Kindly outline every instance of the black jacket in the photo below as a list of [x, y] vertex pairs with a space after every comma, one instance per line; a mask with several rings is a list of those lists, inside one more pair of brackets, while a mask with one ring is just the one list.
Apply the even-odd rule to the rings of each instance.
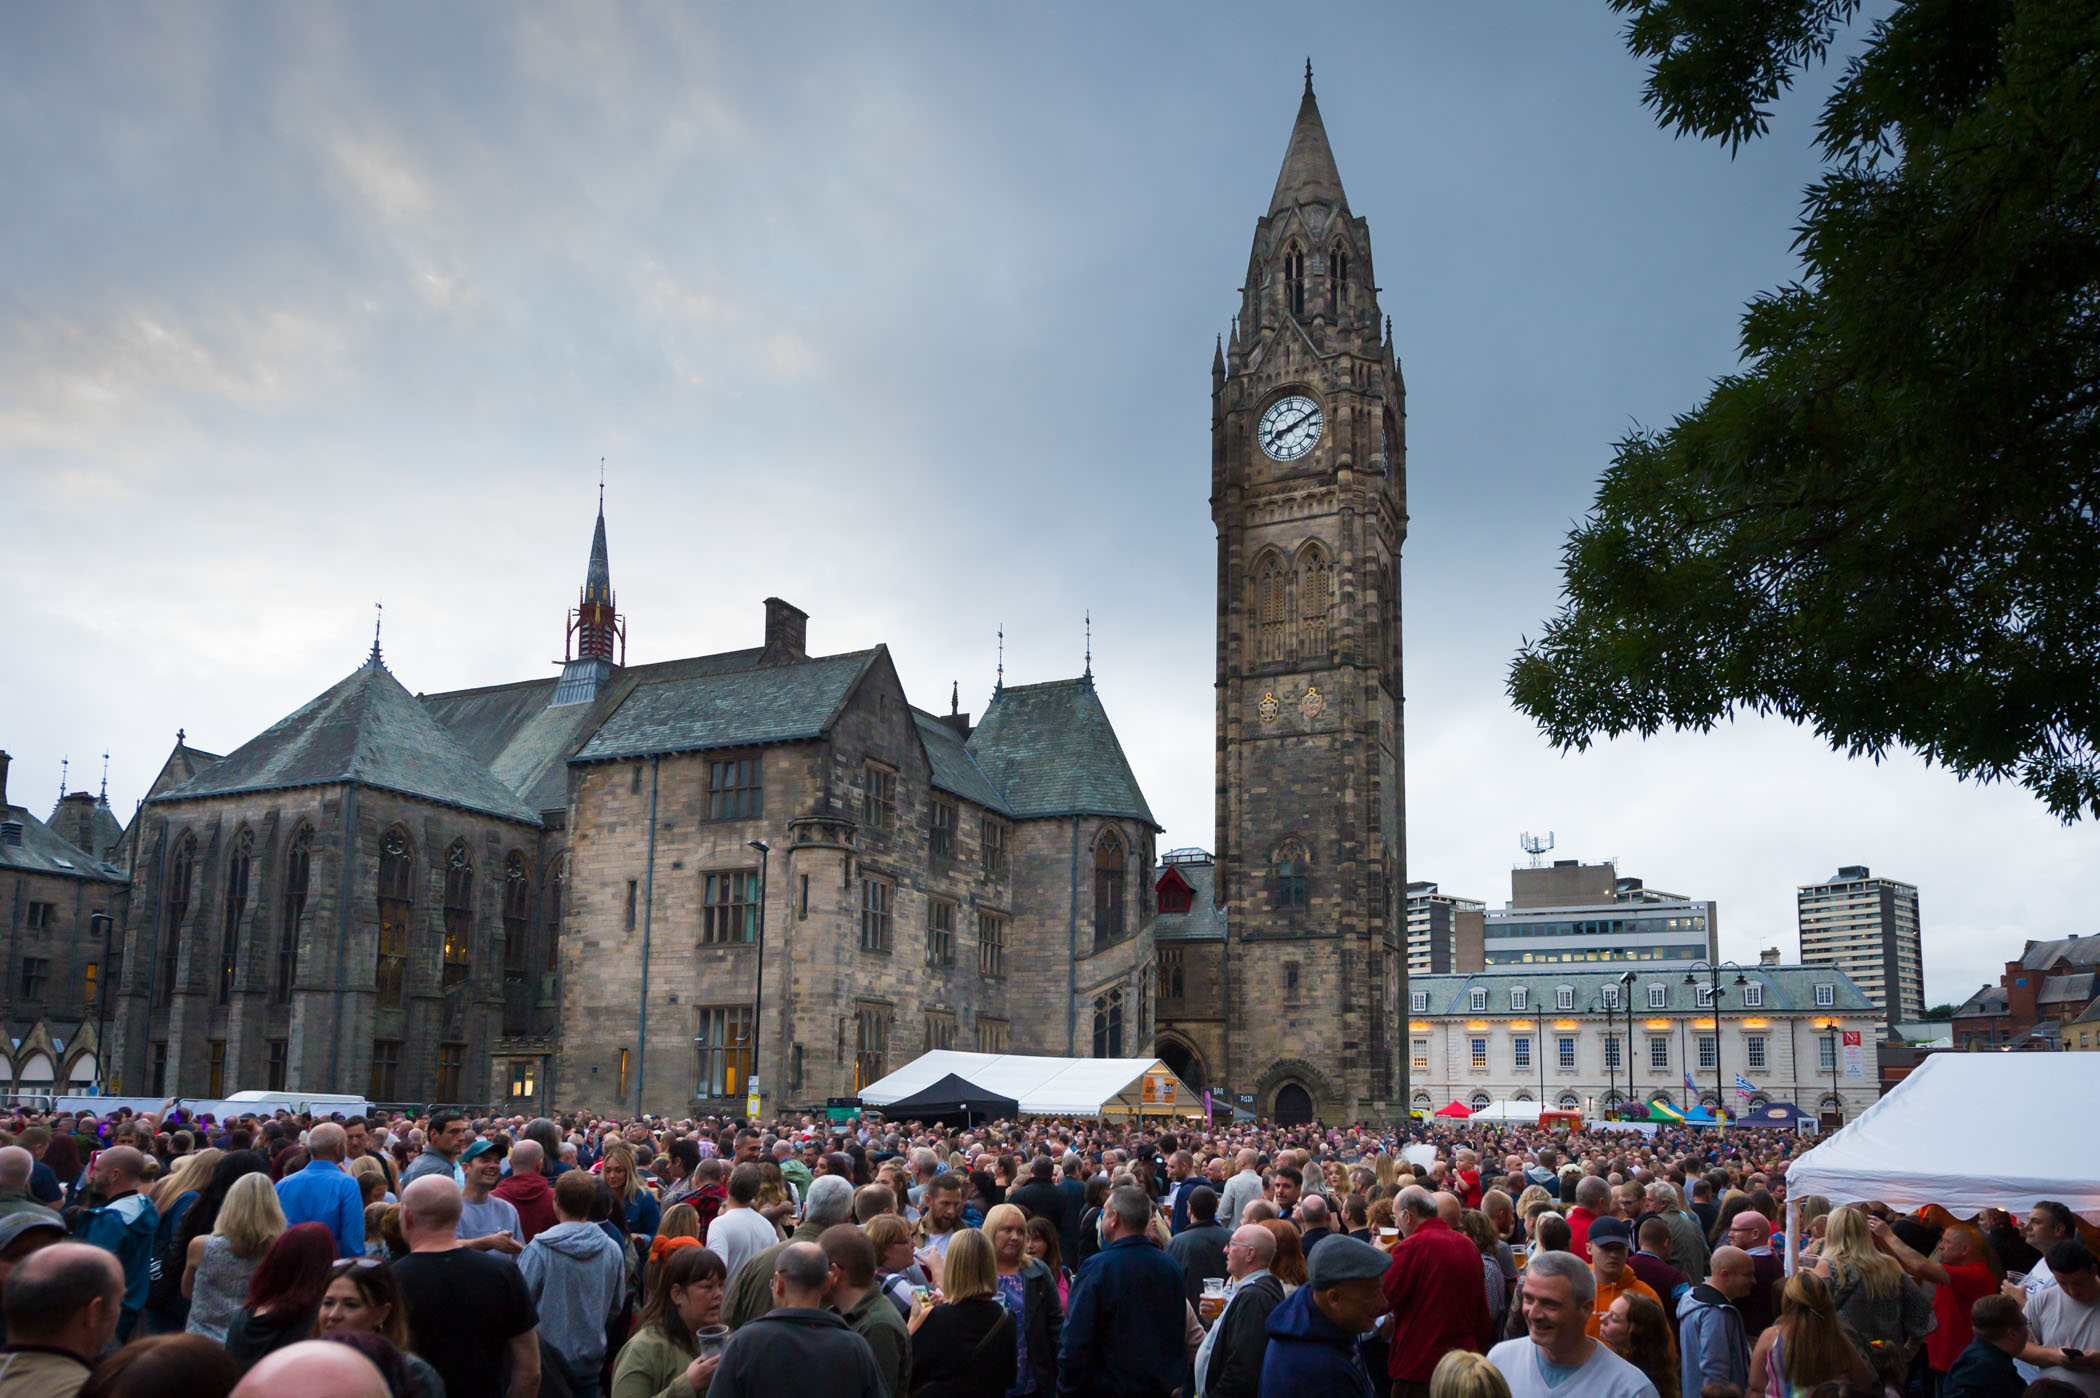
[[912, 1398], [1001, 1398], [1015, 1385], [1017, 1374], [1017, 1335], [1000, 1302], [987, 1298], [936, 1306], [927, 1315], [912, 1338]]
[[2025, 1391], [2026, 1383], [2019, 1375], [2012, 1358], [2002, 1349], [1979, 1338], [1974, 1340], [1964, 1349], [1947, 1375], [1943, 1391], [1946, 1398], [2017, 1398]]
[[1224, 1249], [1231, 1236], [1230, 1231], [1214, 1222], [1209, 1224], [1193, 1224], [1171, 1239], [1167, 1251], [1182, 1268], [1187, 1282], [1187, 1296], [1192, 1306], [1199, 1301], [1204, 1279], [1228, 1276]]
[[1235, 1293], [1218, 1323], [1220, 1331], [1212, 1346], [1205, 1377], [1206, 1398], [1255, 1398], [1268, 1343], [1267, 1317], [1284, 1299], [1282, 1284], [1272, 1275], [1264, 1275], [1244, 1285]]
[[710, 1391], [711, 1398], [770, 1398], [774, 1395], [793, 1394], [801, 1398], [886, 1398], [885, 1384], [869, 1344], [835, 1312], [787, 1306], [750, 1320], [730, 1336]]
[[259, 1317], [251, 1310], [243, 1309], [229, 1329], [224, 1346], [243, 1374], [264, 1357], [278, 1349], [310, 1337], [317, 1312], [311, 1309], [283, 1316]]
[[1046, 1396], [1054, 1395], [1057, 1387], [1057, 1358], [1061, 1340], [1064, 1316], [1055, 1272], [1040, 1260], [1030, 1259], [1023, 1273], [1024, 1295], [1025, 1337], [1030, 1369], [1034, 1373], [1036, 1393]]
[[1046, 1218], [1059, 1235], [1061, 1248], [1066, 1231], [1066, 1196], [1056, 1185], [1049, 1182], [1031, 1180], [1007, 1192], [1007, 1201], [1022, 1209], [1031, 1218]]

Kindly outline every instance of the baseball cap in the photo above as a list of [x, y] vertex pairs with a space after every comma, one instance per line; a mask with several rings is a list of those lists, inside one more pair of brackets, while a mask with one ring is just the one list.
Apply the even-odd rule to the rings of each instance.
[[1369, 1244], [1342, 1234], [1332, 1234], [1315, 1244], [1307, 1259], [1308, 1285], [1315, 1290], [1348, 1280], [1382, 1278], [1392, 1263], [1391, 1256]]
[[38, 1207], [20, 1209], [0, 1218], [0, 1251], [9, 1247], [25, 1233], [35, 1229], [48, 1228], [63, 1236], [67, 1233], [66, 1225], [57, 1213]]
[[1592, 1220], [1588, 1235], [1589, 1244], [1593, 1247], [1601, 1244], [1630, 1247], [1632, 1239], [1631, 1231], [1624, 1220], [1614, 1217], [1606, 1217]]
[[480, 1156], [495, 1149], [496, 1145], [495, 1140], [488, 1138], [481, 1138], [472, 1142], [462, 1153], [461, 1158], [462, 1163], [474, 1160]]

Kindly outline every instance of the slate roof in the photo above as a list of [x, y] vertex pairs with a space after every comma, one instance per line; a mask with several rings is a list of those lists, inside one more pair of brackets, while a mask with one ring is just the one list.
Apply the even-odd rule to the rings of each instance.
[[1214, 902], [1216, 868], [1214, 863], [1177, 863], [1162, 866], [1162, 876], [1170, 868], [1191, 886], [1193, 894], [1190, 910], [1185, 913], [1155, 912], [1152, 924], [1156, 941], [1222, 940], [1226, 935], [1227, 910], [1217, 907]]
[[1984, 985], [1954, 1010], [1954, 1018], [1999, 1016], [2009, 1013], [2009, 999], [2006, 991], [2000, 986]]
[[188, 746], [178, 734], [178, 740], [147, 792], [145, 799], [149, 800], [186, 784], [202, 771], [221, 760], [221, 756]]
[[180, 786], [151, 799], [164, 800], [353, 782], [530, 824], [539, 824], [538, 815], [401, 686], [375, 654], [365, 665], [298, 710]]
[[1017, 819], [1070, 815], [1093, 815], [1136, 819], [1159, 830], [1091, 681], [1083, 678], [1004, 688], [998, 692], [966, 745], [982, 770], [1005, 795], [1008, 808]]
[[913, 717], [931, 765], [931, 785], [1003, 815], [1011, 815], [1004, 798], [978, 765], [959, 733], [936, 716], [914, 709]]
[[[1574, 1009], [1563, 1013], [1579, 1013], [1603, 999], [1605, 985], [1616, 986], [1626, 964], [1591, 970], [1562, 967], [1501, 968], [1474, 974], [1413, 974], [1408, 979], [1409, 993], [1428, 992], [1427, 1010], [1414, 1013], [1451, 1015], [1511, 1013], [1508, 990], [1519, 985], [1528, 988], [1528, 1010], [1516, 1013], [1557, 1013], [1557, 989], [1564, 986], [1573, 988]], [[1734, 972], [1723, 972], [1723, 1013], [1732, 1017], [1747, 1014], [1795, 1012], [1828, 1014], [1840, 1011], [1879, 1013], [1858, 986], [1844, 972], [1825, 966], [1743, 967], [1742, 975], [1765, 988], [1761, 1005], [1745, 1009], [1741, 989], [1732, 984]], [[1634, 1013], [1700, 1013], [1696, 989], [1684, 984], [1684, 970], [1644, 969], [1637, 964], [1631, 999]], [[1487, 1010], [1470, 1011], [1467, 990], [1475, 985], [1489, 988]], [[1834, 1005], [1819, 1007], [1814, 999], [1816, 984], [1834, 985]], [[1648, 986], [1659, 984], [1667, 988], [1666, 1004], [1650, 1010]]]
[[2022, 955], [2021, 964], [2025, 970], [2046, 970], [2060, 959], [2074, 966], [2100, 966], [2100, 936], [2074, 936], [2035, 943]]
[[793, 663], [637, 684], [571, 760], [586, 762], [664, 753], [815, 739], [823, 736], [861, 677], [884, 651], [880, 648]]
[[123, 835], [123, 828], [105, 799], [83, 791], [59, 798], [46, 822], [62, 838], [102, 860], [115, 860]]
[[0, 869], [32, 873], [41, 873], [111, 883], [121, 883], [126, 881], [116, 866], [93, 855], [67, 840], [24, 807], [9, 805], [0, 808], [0, 820], [19, 822], [23, 828], [21, 846], [0, 842]]
[[2090, 971], [2071, 973], [2050, 977], [2037, 997], [2037, 1005], [2074, 1003], [2082, 1005], [2100, 993], [2100, 988], [2096, 988], [2096, 982], [2100, 982], [2100, 975]]

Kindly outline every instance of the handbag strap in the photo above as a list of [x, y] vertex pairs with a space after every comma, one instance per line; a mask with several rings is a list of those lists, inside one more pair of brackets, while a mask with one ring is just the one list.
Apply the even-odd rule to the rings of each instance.
[[994, 1324], [973, 1348], [963, 1364], [966, 1369], [977, 1361], [991, 1342], [1002, 1334], [1004, 1329], [1012, 1324], [1011, 1316], [1003, 1304], [999, 1304], [999, 1316]]

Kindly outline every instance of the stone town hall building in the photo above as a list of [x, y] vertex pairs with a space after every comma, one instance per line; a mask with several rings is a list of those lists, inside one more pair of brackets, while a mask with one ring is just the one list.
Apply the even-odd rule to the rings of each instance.
[[[332, 688], [224, 757], [178, 743], [129, 829], [99, 831], [94, 896], [114, 927], [96, 979], [69, 961], [53, 983], [101, 987], [48, 1012], [107, 1029], [106, 1087], [127, 1094], [214, 1096], [245, 1087], [365, 1091], [372, 1099], [686, 1111], [738, 1106], [756, 1076], [771, 1109], [847, 1094], [928, 1048], [1109, 1056], [1159, 1052], [1195, 1085], [1217, 1085], [1284, 1121], [1396, 1117], [1410, 1099], [1398, 1028], [1406, 977], [1399, 557], [1405, 530], [1404, 384], [1378, 300], [1366, 223], [1350, 213], [1308, 78], [1281, 172], [1256, 231], [1240, 307], [1212, 365], [1212, 511], [1218, 534], [1216, 857], [1183, 851], [1156, 869], [1153, 816], [1088, 674], [996, 690], [981, 721], [911, 707], [885, 647], [811, 656], [803, 612], [769, 598], [757, 647], [628, 666], [601, 510], [560, 676], [450, 693], [411, 694], [373, 653]], [[47, 1012], [18, 994], [7, 1007], [15, 1037]]]

